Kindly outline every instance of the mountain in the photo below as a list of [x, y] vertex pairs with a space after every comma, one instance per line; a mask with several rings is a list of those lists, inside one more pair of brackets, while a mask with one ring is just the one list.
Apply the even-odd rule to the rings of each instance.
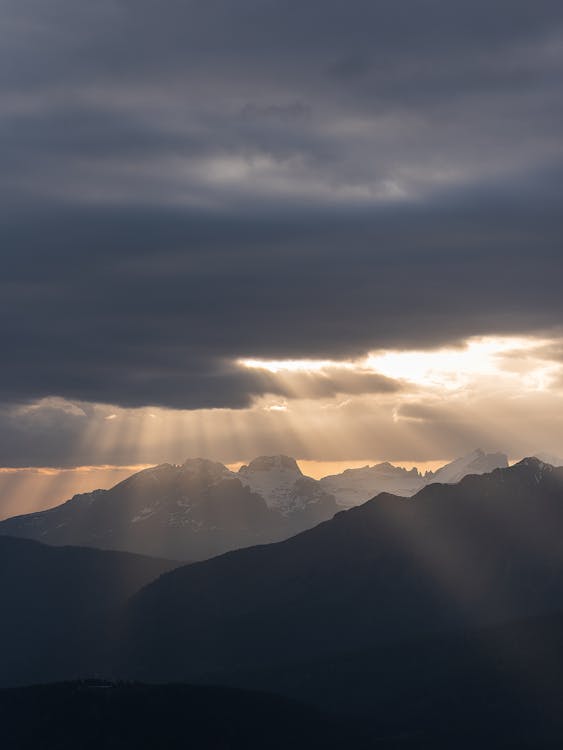
[[115, 625], [117, 613], [121, 610], [130, 596], [144, 585], [179, 564], [174, 562], [118, 552], [106, 552], [90, 549], [66, 547], [52, 547], [29, 540], [0, 537], [0, 599], [2, 614], [0, 618], [0, 686], [84, 676], [93, 673], [107, 663], [104, 658], [108, 636]]
[[468, 474], [482, 474], [508, 465], [506, 456], [500, 453], [488, 454], [478, 450], [452, 462], [433, 473], [420, 474], [417, 469], [408, 470], [385, 463], [345, 471], [318, 481], [303, 475], [295, 459], [282, 455], [258, 457], [235, 473], [219, 463], [199, 458], [186, 460], [182, 465], [164, 464], [137, 473], [108, 490], [100, 490], [75, 496], [65, 503], [49, 510], [0, 521], [0, 534], [34, 539], [50, 544], [82, 545], [194, 561], [206, 559], [233, 549], [280, 541], [333, 517], [339, 509], [354, 507], [384, 491], [407, 498], [431, 482], [455, 483]]
[[423, 475], [415, 468], [408, 470], [393, 465], [387, 462], [355, 469], [348, 469], [340, 474], [325, 477], [319, 481], [323, 489], [334, 496], [341, 507], [348, 508], [358, 505], [380, 493], [385, 492], [404, 497], [410, 497], [426, 485], [433, 482], [446, 483], [457, 483], [466, 475], [487, 473], [497, 468], [506, 468], [508, 464], [507, 456], [501, 453], [486, 454], [482, 449], [478, 449], [447, 464], [435, 472], [428, 472]]
[[329, 658], [288, 664], [275, 668], [260, 668], [252, 672], [237, 671], [219, 676], [222, 683], [258, 690], [269, 690], [316, 706], [363, 730], [373, 741], [372, 748], [491, 748], [526, 748], [531, 749], [561, 747], [563, 742], [563, 716], [560, 708], [563, 692], [563, 613], [552, 615], [505, 623], [495, 627], [436, 637], [418, 637], [394, 646], [375, 644], [371, 649], [335, 651]]
[[294, 461], [285, 457], [261, 457], [236, 474], [221, 464], [203, 459], [189, 459], [181, 465], [163, 464], [137, 473], [108, 490], [100, 490], [76, 496], [59, 506], [42, 512], [11, 518], [0, 522], [0, 534], [34, 539], [53, 545], [78, 545], [121, 550], [189, 561], [205, 559], [232, 549], [284, 539], [334, 515], [337, 508], [334, 499], [320, 488], [317, 481], [303, 476]]
[[144, 679], [187, 679], [229, 670], [328, 656], [346, 648], [398, 644], [412, 638], [495, 624], [563, 608], [563, 549], [560, 542], [563, 531], [563, 472], [532, 458], [488, 474], [466, 476], [458, 485], [430, 484], [411, 499], [401, 499], [384, 493], [361, 506], [337, 514], [334, 518], [281, 543], [238, 551], [169, 572], [134, 596], [126, 615], [122, 673]]
[[334, 497], [324, 489], [321, 483], [309, 477], [304, 476], [294, 459], [286, 456], [260, 456], [239, 469], [238, 475], [242, 483], [264, 499], [269, 508], [277, 511], [287, 518], [304, 517], [310, 525], [326, 520], [334, 515], [338, 509]]
[[504, 468], [508, 467], [508, 460], [506, 455], [502, 453], [495, 453], [487, 454], [482, 449], [477, 449], [471, 453], [455, 460], [438, 469], [436, 472], [427, 474], [425, 478], [425, 483], [457, 483], [464, 477], [471, 474], [476, 474], [478, 475], [488, 473], [498, 468]]
[[563, 459], [560, 457], [551, 453], [540, 451], [533, 455], [545, 463], [547, 463], [557, 467], [563, 466]]
[[425, 485], [424, 478], [415, 467], [410, 471], [401, 467], [397, 467], [387, 462], [383, 462], [372, 466], [367, 466], [355, 469], [346, 469], [342, 473], [325, 477], [320, 480], [321, 487], [335, 497], [342, 508], [350, 508], [361, 504], [381, 492], [388, 492], [395, 495], [406, 497], [411, 496]]

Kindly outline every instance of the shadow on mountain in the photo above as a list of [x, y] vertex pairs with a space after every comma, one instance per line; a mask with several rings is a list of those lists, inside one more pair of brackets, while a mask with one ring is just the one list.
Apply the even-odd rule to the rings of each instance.
[[335, 715], [350, 726], [361, 727], [366, 734], [387, 747], [446, 747], [450, 748], [553, 747], [563, 745], [563, 613], [462, 634], [420, 639], [391, 647], [336, 654], [327, 659], [221, 675], [222, 682], [240, 687], [272, 691], [309, 703]]
[[457, 485], [429, 485], [410, 500], [383, 495], [282, 543], [242, 550], [172, 571], [134, 596], [125, 618], [121, 667], [127, 676], [145, 680], [192, 680], [205, 673], [325, 657], [350, 649], [397, 644], [428, 635], [461, 632], [557, 611], [563, 608], [563, 548], [560, 541], [563, 528], [563, 472], [531, 459], [510, 468], [497, 470], [485, 476], [469, 476]]
[[109, 669], [107, 647], [113, 638], [118, 616], [130, 596], [144, 585], [179, 564], [174, 562], [124, 553], [72, 547], [52, 547], [28, 540], [0, 536], [0, 686], [22, 684], [80, 677], [94, 673], [106, 673]]

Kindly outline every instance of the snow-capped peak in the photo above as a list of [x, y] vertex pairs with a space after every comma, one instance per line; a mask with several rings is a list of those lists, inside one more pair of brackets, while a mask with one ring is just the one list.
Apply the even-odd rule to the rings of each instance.
[[304, 476], [296, 462], [293, 458], [284, 455], [260, 456], [239, 469], [238, 476], [241, 482], [263, 497], [269, 507], [278, 511], [285, 515], [301, 510], [313, 502], [317, 503], [321, 497], [327, 497], [316, 481]]
[[373, 465], [367, 465], [360, 468], [344, 470], [341, 474], [327, 476], [319, 481], [324, 490], [334, 495], [341, 507], [348, 508], [358, 505], [384, 491], [401, 496], [410, 496], [423, 487], [424, 480], [416, 468], [409, 470], [402, 467], [395, 466], [388, 462], [384, 462]]
[[506, 455], [502, 453], [492, 453], [488, 454], [479, 448], [470, 453], [455, 460], [447, 464], [439, 469], [434, 473], [428, 476], [426, 481], [429, 483], [440, 483], [447, 484], [459, 482], [465, 476], [469, 474], [481, 474], [488, 473], [498, 468], [508, 468], [508, 459]]

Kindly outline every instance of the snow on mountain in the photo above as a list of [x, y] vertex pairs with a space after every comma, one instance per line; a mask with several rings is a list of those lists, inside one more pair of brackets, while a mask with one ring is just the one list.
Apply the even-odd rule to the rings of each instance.
[[335, 496], [339, 505], [344, 508], [355, 507], [382, 492], [408, 497], [412, 495], [424, 486], [425, 482], [423, 477], [415, 467], [410, 471], [400, 467], [396, 467], [386, 461], [372, 466], [367, 466], [356, 469], [348, 469], [339, 474], [325, 477], [320, 480], [321, 487], [326, 491]]
[[262, 456], [241, 467], [237, 475], [243, 484], [264, 498], [269, 508], [278, 512], [287, 517], [295, 514], [304, 512], [319, 520], [327, 520], [336, 512], [337, 508], [334, 497], [322, 487], [318, 481], [303, 475], [295, 459], [282, 455]]
[[220, 463], [201, 458], [192, 458], [186, 460], [180, 467], [180, 474], [202, 481], [208, 484], [216, 484], [222, 480], [235, 478], [236, 474]]
[[453, 484], [459, 482], [464, 477], [470, 474], [483, 474], [488, 473], [498, 468], [508, 468], [508, 460], [506, 455], [502, 453], [494, 453], [488, 454], [480, 449], [476, 450], [447, 464], [436, 471], [437, 472], [427, 474], [425, 483], [436, 483]]
[[263, 497], [270, 508], [274, 508], [286, 513], [291, 509], [290, 497], [297, 481], [304, 476], [296, 463], [295, 459], [282, 455], [275, 456], [264, 456], [256, 458], [247, 465], [242, 466], [239, 470], [238, 475], [241, 481]]

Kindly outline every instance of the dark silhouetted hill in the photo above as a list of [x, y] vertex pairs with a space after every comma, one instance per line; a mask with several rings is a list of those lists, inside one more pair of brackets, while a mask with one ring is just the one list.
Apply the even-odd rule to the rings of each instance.
[[132, 594], [179, 563], [124, 553], [100, 551], [86, 548], [52, 547], [28, 540], [0, 536], [0, 685], [10, 685], [86, 676], [109, 668], [106, 656], [108, 643], [115, 631], [115, 618]]
[[249, 688], [274, 691], [315, 705], [362, 729], [382, 743], [397, 742], [397, 746], [465, 748], [512, 747], [563, 747], [563, 613], [504, 624], [493, 628], [410, 640], [390, 647], [384, 644], [368, 649], [331, 654], [324, 659], [262, 668], [251, 672], [237, 671], [218, 677], [224, 683]]

